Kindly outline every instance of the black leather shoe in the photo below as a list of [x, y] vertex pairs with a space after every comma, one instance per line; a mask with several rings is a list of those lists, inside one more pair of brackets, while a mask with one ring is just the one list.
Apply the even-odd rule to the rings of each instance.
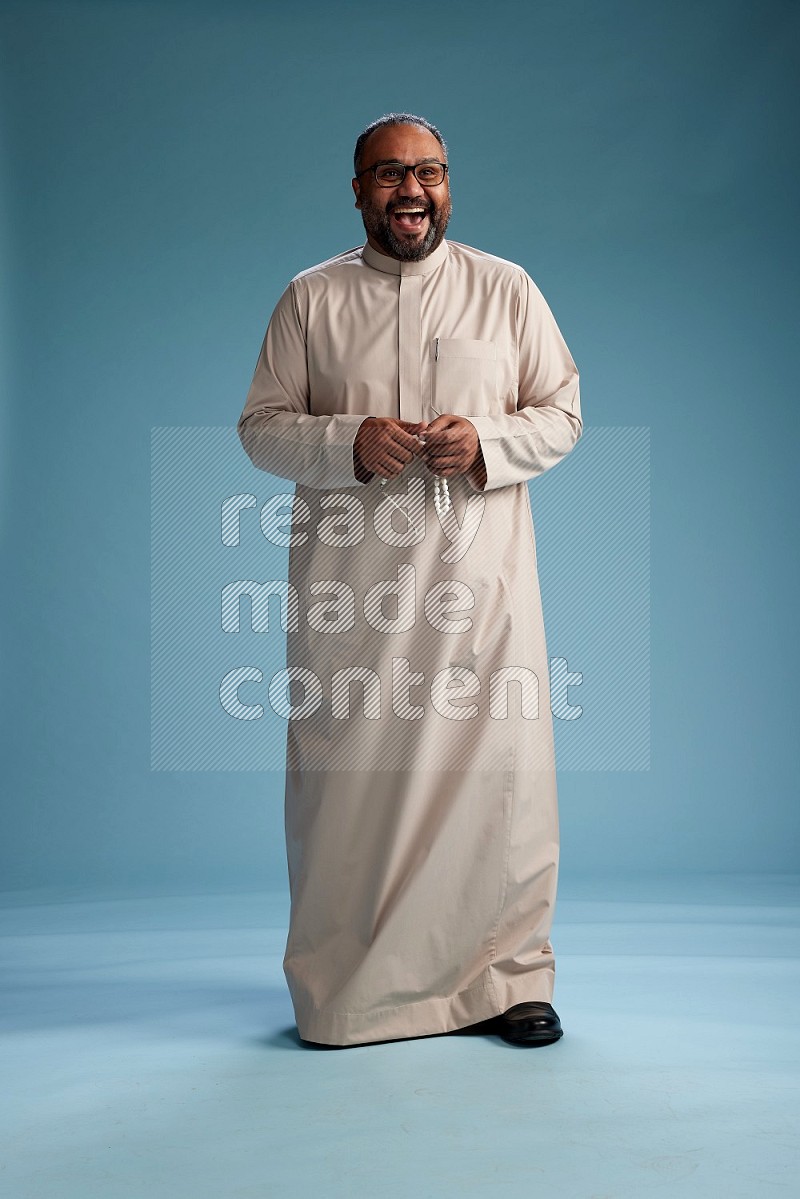
[[515, 1005], [497, 1019], [497, 1032], [507, 1043], [528, 1047], [534, 1047], [553, 1043], [564, 1035], [558, 1015], [549, 1002], [533, 1001]]

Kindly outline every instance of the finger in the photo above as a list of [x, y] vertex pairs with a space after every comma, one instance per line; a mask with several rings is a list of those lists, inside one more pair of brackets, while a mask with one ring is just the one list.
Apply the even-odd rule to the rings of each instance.
[[434, 450], [426, 457], [425, 461], [429, 466], [434, 463], [443, 466], [447, 466], [466, 461], [469, 455], [465, 453], [463, 447], [456, 446], [450, 447], [442, 447]]
[[430, 462], [426, 463], [428, 470], [450, 470], [451, 466], [456, 469], [461, 470], [464, 460], [460, 453], [458, 457], [442, 458], [435, 458]]
[[398, 424], [393, 427], [389, 430], [389, 435], [394, 446], [400, 446], [414, 454], [418, 453], [420, 448], [420, 443], [415, 435], [407, 431]]
[[446, 429], [441, 431], [426, 434], [425, 440], [427, 448], [431, 452], [448, 452], [463, 444], [463, 439], [461, 434], [454, 430], [450, 429]]
[[445, 413], [438, 416], [428, 425], [428, 432], [438, 432], [447, 428], [455, 423], [459, 423], [463, 418], [450, 414]]
[[413, 435], [418, 434], [428, 427], [428, 421], [410, 422], [402, 420], [398, 420], [396, 423], [402, 428]]
[[457, 443], [436, 443], [438, 444], [427, 447], [428, 451], [425, 457], [429, 460], [434, 459], [438, 460], [449, 459], [456, 457], [464, 457], [464, 447]]
[[412, 460], [414, 456], [412, 452], [393, 445], [388, 447], [383, 456], [385, 461], [389, 463], [396, 473], [400, 473]]
[[389, 427], [378, 427], [373, 430], [369, 429], [363, 436], [362, 460], [368, 458], [383, 461], [392, 458], [397, 458], [404, 464], [410, 461], [419, 448], [419, 442], [414, 438], [408, 438], [406, 434], [399, 430], [395, 430]]
[[474, 426], [462, 417], [449, 416], [446, 423], [439, 424], [440, 417], [430, 425], [426, 434], [427, 439], [439, 441], [458, 441], [470, 437], [474, 431]]
[[416, 442], [414, 447], [407, 448], [396, 443], [392, 443], [387, 446], [385, 451], [386, 455], [404, 465], [408, 464], [414, 458], [416, 447]]

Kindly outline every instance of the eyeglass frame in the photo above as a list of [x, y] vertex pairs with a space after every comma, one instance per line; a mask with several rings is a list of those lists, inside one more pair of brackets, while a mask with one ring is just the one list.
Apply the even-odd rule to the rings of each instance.
[[[354, 178], [358, 179], [364, 174], [372, 170], [376, 185], [387, 189], [401, 186], [404, 182], [409, 169], [414, 174], [414, 178], [422, 187], [437, 187], [443, 185], [448, 174], [449, 164], [432, 159], [425, 159], [410, 166], [395, 160], [380, 160], [356, 174]], [[443, 169], [443, 178], [438, 184], [426, 184], [415, 174], [418, 167], [436, 165]], [[397, 166], [403, 168], [403, 176], [398, 182], [389, 184], [380, 183], [375, 172], [380, 166]]]

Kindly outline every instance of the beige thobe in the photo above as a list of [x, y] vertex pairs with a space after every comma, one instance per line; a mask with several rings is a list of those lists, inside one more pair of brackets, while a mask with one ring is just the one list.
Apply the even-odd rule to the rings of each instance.
[[[582, 430], [577, 369], [547, 305], [530, 277], [517, 265], [456, 242], [446, 240], [422, 262], [401, 263], [364, 245], [301, 273], [285, 289], [269, 324], [237, 431], [255, 466], [294, 483], [289, 564], [288, 672], [275, 682], [287, 726], [285, 817], [291, 912], [284, 967], [300, 1034], [306, 1040], [341, 1045], [442, 1033], [489, 1018], [517, 1003], [553, 997], [554, 957], [550, 939], [558, 870], [558, 816], [548, 666], [527, 480], [554, 466], [572, 449]], [[488, 477], [482, 490], [469, 475], [450, 478], [451, 509], [436, 513], [433, 477], [420, 457], [389, 483], [355, 479], [352, 448], [358, 428], [368, 415], [432, 421], [437, 413], [463, 414], [477, 429]]]

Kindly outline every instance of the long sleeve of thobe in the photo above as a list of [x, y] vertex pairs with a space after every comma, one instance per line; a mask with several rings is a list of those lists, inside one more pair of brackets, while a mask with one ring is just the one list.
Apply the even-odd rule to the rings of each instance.
[[294, 285], [290, 284], [279, 300], [266, 332], [244, 408], [236, 429], [245, 451], [255, 466], [276, 476], [319, 489], [355, 486], [358, 482], [354, 474], [353, 443], [364, 416], [351, 414], [313, 415], [309, 412], [309, 386], [306, 338], [297, 306]]
[[522, 279], [517, 306], [517, 332], [519, 356], [519, 386], [517, 411], [509, 414], [469, 417], [477, 431], [486, 471], [486, 486], [478, 488], [474, 467], [466, 476], [474, 490], [487, 491], [529, 480], [552, 467], [569, 453], [582, 433], [578, 371], [549, 307], [533, 280], [522, 271]]

